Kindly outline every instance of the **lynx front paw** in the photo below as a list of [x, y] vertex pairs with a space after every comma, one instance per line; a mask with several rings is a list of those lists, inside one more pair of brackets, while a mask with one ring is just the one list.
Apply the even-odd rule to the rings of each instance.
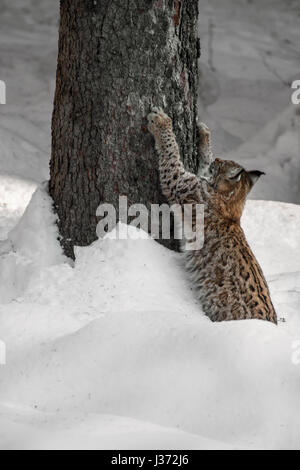
[[198, 131], [199, 141], [200, 147], [206, 148], [210, 147], [210, 141], [211, 135], [210, 130], [207, 125], [202, 122], [198, 124]]
[[202, 122], [198, 124], [198, 129], [199, 135], [203, 138], [210, 137], [210, 129], [208, 127], [205, 123]]
[[162, 131], [166, 129], [172, 129], [172, 121], [170, 117], [160, 108], [153, 108], [151, 113], [148, 116], [148, 128], [150, 132], [154, 135], [158, 134]]

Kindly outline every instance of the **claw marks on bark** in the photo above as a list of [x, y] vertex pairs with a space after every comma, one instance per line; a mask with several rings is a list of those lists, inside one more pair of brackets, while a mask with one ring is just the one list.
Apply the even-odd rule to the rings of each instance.
[[173, 16], [173, 22], [175, 27], [177, 27], [180, 25], [181, 17], [181, 0], [175, 0], [174, 3], [174, 8], [175, 12]]

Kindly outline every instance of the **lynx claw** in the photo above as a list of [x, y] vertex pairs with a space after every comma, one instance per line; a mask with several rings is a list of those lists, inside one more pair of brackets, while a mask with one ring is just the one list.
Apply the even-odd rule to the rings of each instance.
[[153, 124], [156, 116], [157, 115], [153, 112], [151, 112], [148, 116], [148, 122], [149, 124]]
[[210, 133], [210, 130], [208, 126], [205, 123], [201, 122], [198, 125], [198, 127], [200, 134], [207, 135], [211, 134]]
[[157, 107], [153, 107], [150, 114], [148, 116], [148, 120], [149, 122], [153, 122], [155, 119], [164, 118], [168, 118], [168, 117], [161, 108]]
[[157, 114], [164, 114], [164, 110], [163, 112], [162, 108], [158, 107], [153, 107], [152, 109], [152, 113]]
[[172, 127], [172, 121], [170, 117], [164, 112], [162, 108], [157, 107], [153, 107], [152, 112], [148, 115], [148, 119], [149, 125], [148, 127], [150, 132], [153, 133], [163, 129]]

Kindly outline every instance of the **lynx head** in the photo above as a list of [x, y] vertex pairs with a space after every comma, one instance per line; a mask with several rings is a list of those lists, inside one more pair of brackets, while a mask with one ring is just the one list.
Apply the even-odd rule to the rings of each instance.
[[247, 196], [257, 181], [265, 173], [258, 171], [247, 171], [240, 165], [232, 161], [224, 161], [217, 158], [211, 167], [212, 176], [211, 185], [213, 193], [212, 201], [218, 211], [221, 211], [224, 217], [234, 221], [239, 221], [242, 215]]

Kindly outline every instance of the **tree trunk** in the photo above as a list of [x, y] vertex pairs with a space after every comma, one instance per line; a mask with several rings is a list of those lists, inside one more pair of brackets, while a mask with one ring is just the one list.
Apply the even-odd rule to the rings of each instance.
[[58, 215], [62, 244], [67, 255], [74, 258], [74, 245], [85, 246], [95, 241], [97, 223], [96, 210], [101, 203], [111, 203], [117, 208], [120, 195], [127, 195], [129, 204], [138, 203], [147, 204], [164, 202], [159, 184], [158, 159], [155, 153], [152, 137], [148, 132], [146, 117], [153, 105], [163, 107], [174, 119], [176, 133], [185, 164], [191, 171], [197, 171], [197, 131], [196, 126], [197, 104], [199, 41], [197, 37], [198, 0], [61, 0], [61, 11], [57, 79], [52, 128], [52, 148], [50, 190]]

